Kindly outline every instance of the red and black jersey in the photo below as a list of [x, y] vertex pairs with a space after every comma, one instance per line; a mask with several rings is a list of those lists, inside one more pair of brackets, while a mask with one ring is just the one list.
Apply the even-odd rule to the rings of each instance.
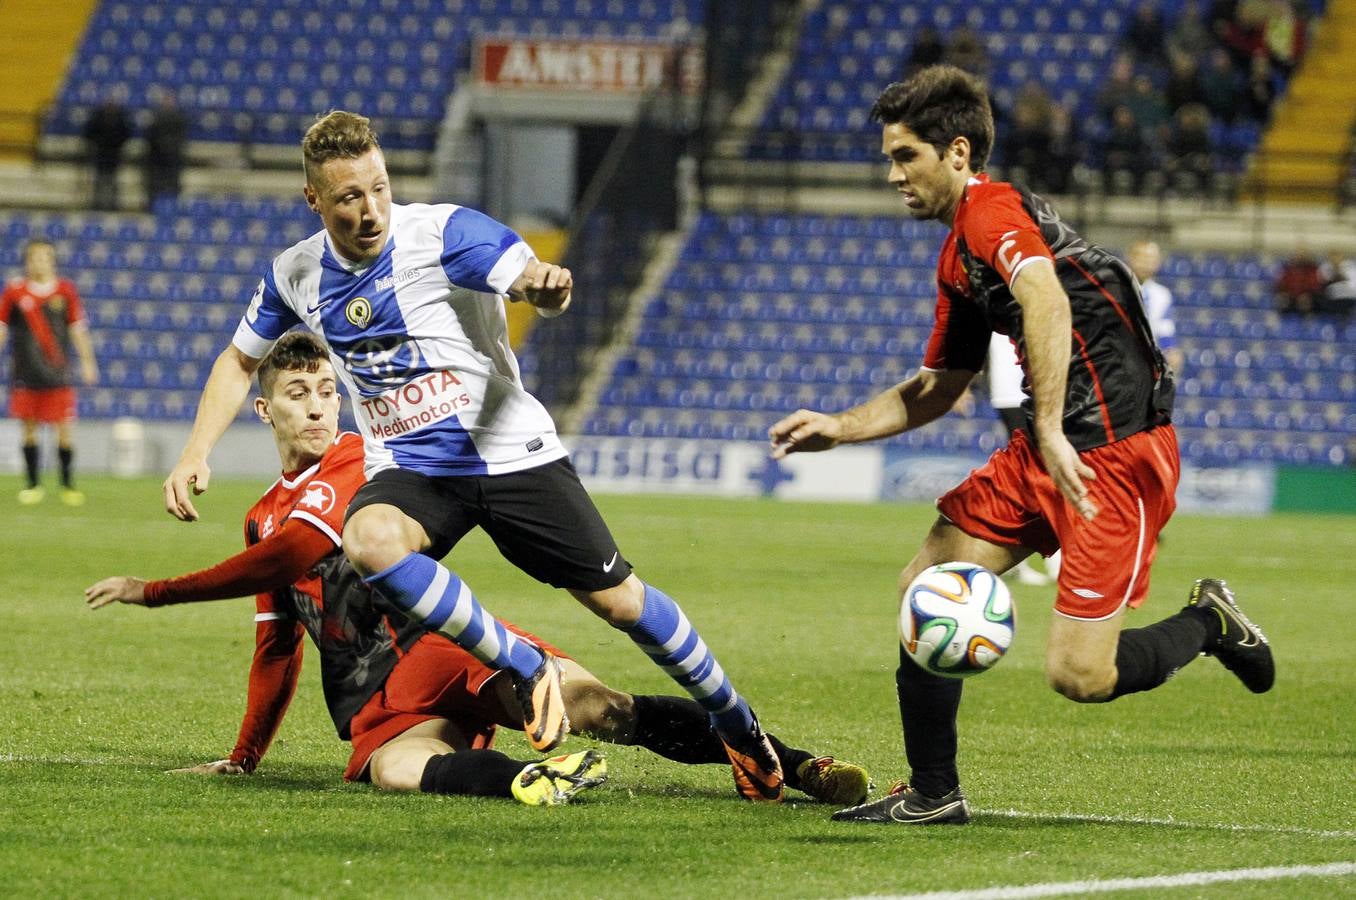
[[24, 279], [14, 279], [8, 283], [0, 297], [0, 322], [8, 326], [12, 356], [12, 386], [34, 389], [43, 389], [69, 386], [72, 382], [68, 363], [71, 356], [70, 329], [76, 323], [84, 320], [84, 313], [75, 285], [67, 279], [58, 279], [55, 285], [41, 289]]
[[[1008, 335], [1016, 346], [1023, 369], [1027, 370], [1022, 311], [1009, 287], [1024, 267], [1039, 260], [1051, 261], [1070, 302], [1072, 317], [1071, 356], [1063, 423], [1066, 436], [1079, 451], [1102, 446], [1170, 420], [1174, 389], [1172, 375], [1152, 337], [1137, 281], [1122, 260], [1078, 236], [1044, 199], [1006, 183], [991, 183], [984, 174], [971, 178], [939, 257], [937, 316], [922, 365], [932, 370], [959, 369], [978, 371], [983, 367], [992, 332]], [[1024, 404], [1029, 431], [1033, 423], [1030, 399]], [[1030, 395], [1029, 373], [1024, 389]]]
[[318, 464], [294, 476], [280, 478], [246, 515], [246, 542], [264, 541], [291, 519], [305, 521], [333, 541], [333, 550], [287, 588], [257, 595], [257, 623], [292, 620], [302, 624], [320, 651], [322, 684], [328, 708], [340, 737], [348, 740], [350, 719], [382, 685], [403, 654], [427, 631], [421, 622], [412, 619], [367, 587], [340, 550], [344, 516], [354, 494], [364, 483], [362, 438], [355, 433], [343, 433]]

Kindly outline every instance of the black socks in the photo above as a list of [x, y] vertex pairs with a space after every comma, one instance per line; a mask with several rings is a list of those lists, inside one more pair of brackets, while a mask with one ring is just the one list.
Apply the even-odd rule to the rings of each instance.
[[1219, 630], [1218, 619], [1210, 610], [1189, 606], [1174, 615], [1147, 627], [1123, 630], [1120, 634], [1116, 654], [1117, 682], [1108, 700], [1128, 694], [1152, 689], [1162, 684], [1200, 653], [1211, 636]]
[[910, 785], [924, 796], [935, 798], [945, 796], [960, 785], [956, 765], [957, 741], [956, 719], [962, 692], [962, 682], [958, 679], [950, 679], [927, 672], [911, 659], [901, 646], [899, 667], [896, 673], [897, 694], [903, 729], [906, 756], [911, 769]]
[[29, 488], [37, 487], [39, 483], [39, 448], [37, 444], [23, 444], [22, 448]]
[[640, 746], [666, 758], [685, 764], [724, 763], [729, 761], [722, 742], [713, 730], [708, 713], [695, 700], [665, 695], [638, 695], [634, 698], [635, 718], [634, 745]]
[[516, 761], [496, 750], [477, 749], [439, 755], [429, 758], [421, 779], [420, 790], [426, 793], [510, 797], [513, 780], [530, 762]]
[[73, 448], [69, 447], [59, 447], [58, 452], [59, 468], [62, 487], [69, 489], [73, 487], [72, 478]]

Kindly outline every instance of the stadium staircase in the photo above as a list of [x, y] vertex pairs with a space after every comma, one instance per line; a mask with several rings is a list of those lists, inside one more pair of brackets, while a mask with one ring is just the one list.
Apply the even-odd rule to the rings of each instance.
[[1314, 42], [1277, 107], [1244, 184], [1244, 193], [1259, 199], [1330, 205], [1348, 171], [1353, 127], [1356, 123], [1356, 79], [1352, 79], [1351, 60], [1356, 57], [1356, 0], [1329, 0]]
[[38, 140], [41, 118], [47, 106], [57, 95], [70, 58], [77, 46], [98, 0], [65, 0], [57, 4], [46, 0], [6, 0], [4, 7], [4, 27], [0, 29], [0, 116], [0, 158], [30, 158]]

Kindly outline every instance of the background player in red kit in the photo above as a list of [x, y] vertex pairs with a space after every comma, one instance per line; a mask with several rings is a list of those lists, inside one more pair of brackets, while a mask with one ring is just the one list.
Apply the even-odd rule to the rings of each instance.
[[97, 382], [98, 370], [85, 317], [75, 284], [57, 275], [54, 244], [36, 239], [24, 247], [25, 276], [8, 282], [0, 299], [0, 339], [8, 331], [12, 365], [10, 415], [22, 421], [22, 446], [28, 485], [18, 493], [19, 501], [27, 506], [40, 502], [45, 495], [40, 483], [39, 426], [44, 423], [56, 427], [62, 501], [72, 506], [84, 503], [84, 495], [74, 488], [71, 423], [76, 415], [76, 397], [70, 367], [72, 348], [79, 357], [81, 381], [88, 386]]
[[[587, 751], [543, 761], [514, 760], [489, 748], [497, 724], [522, 730], [522, 710], [509, 679], [395, 606], [364, 584], [340, 551], [343, 520], [351, 498], [364, 483], [362, 439], [355, 433], [336, 434], [340, 400], [327, 349], [310, 333], [292, 332], [281, 339], [259, 370], [260, 394], [255, 411], [273, 430], [285, 473], [246, 515], [247, 550], [211, 568], [169, 580], [147, 582], [131, 577], [107, 578], [85, 591], [92, 609], [116, 601], [150, 606], [257, 594], [257, 648], [250, 676], [248, 707], [231, 757], [188, 770], [203, 773], [231, 774], [252, 772], [275, 734], [296, 687], [305, 631], [319, 648], [326, 701], [339, 734], [354, 744], [345, 779], [367, 779], [384, 789], [512, 796], [531, 804], [563, 803], [578, 789], [600, 781], [606, 767], [600, 755]], [[568, 713], [580, 731], [616, 743], [640, 745], [683, 763], [729, 763], [724, 747], [700, 704], [687, 698], [634, 696], [610, 689], [581, 666], [535, 636], [507, 626], [561, 658], [563, 695]], [[769, 735], [792, 786], [827, 801], [858, 802], [866, 796], [868, 777], [859, 767], [785, 746]]]
[[[922, 570], [937, 563], [964, 559], [1003, 573], [1033, 552], [1064, 551], [1048, 648], [1045, 673], [1054, 689], [1077, 702], [1100, 702], [1158, 686], [1202, 652], [1214, 655], [1254, 692], [1268, 691], [1274, 679], [1273, 657], [1262, 633], [1242, 614], [1222, 580], [1200, 579], [1182, 611], [1149, 627], [1122, 630], [1126, 607], [1137, 607], [1146, 597], [1157, 535], [1174, 510], [1179, 464], [1171, 413], [1174, 384], [1149, 328], [1135, 280], [1123, 262], [1080, 237], [1040, 198], [980, 174], [993, 144], [993, 119], [982, 83], [954, 67], [935, 65], [883, 90], [871, 113], [882, 125], [882, 151], [890, 163], [888, 182], [900, 193], [911, 217], [941, 221], [951, 227], [938, 260], [936, 322], [919, 373], [860, 405], [833, 416], [801, 409], [770, 428], [774, 457], [881, 438], [922, 426], [949, 411], [983, 365], [992, 332], [1012, 338], [1027, 377], [1026, 425], [980, 469], [938, 501], [940, 517], [899, 579], [901, 593]], [[956, 720], [962, 682], [931, 675], [902, 652], [896, 679], [911, 779], [880, 800], [835, 813], [837, 820], [960, 824], [970, 818], [956, 768]]]

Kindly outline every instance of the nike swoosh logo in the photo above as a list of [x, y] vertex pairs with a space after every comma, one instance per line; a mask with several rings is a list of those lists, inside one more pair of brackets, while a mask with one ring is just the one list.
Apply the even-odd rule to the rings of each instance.
[[[1246, 649], [1259, 646], [1261, 642], [1258, 635], [1253, 627], [1249, 627], [1249, 623], [1240, 617], [1233, 609], [1226, 605], [1215, 607], [1223, 620], [1226, 616], [1245, 632], [1245, 638], [1237, 642], [1236, 646]], [[1227, 631], [1228, 623], [1224, 621], [1224, 626]]]
[[614, 551], [614, 554], [610, 561], [604, 564], [602, 568], [605, 573], [610, 573], [617, 561], [618, 557], [618, 551]]
[[307, 308], [305, 313], [310, 314], [314, 313], [330, 302], [328, 297], [320, 301], [316, 304]]
[[926, 822], [948, 814], [961, 805], [961, 801], [955, 801], [939, 808], [921, 813], [913, 813], [906, 809], [904, 803], [896, 804], [890, 811], [890, 816], [894, 821], [903, 822]]

